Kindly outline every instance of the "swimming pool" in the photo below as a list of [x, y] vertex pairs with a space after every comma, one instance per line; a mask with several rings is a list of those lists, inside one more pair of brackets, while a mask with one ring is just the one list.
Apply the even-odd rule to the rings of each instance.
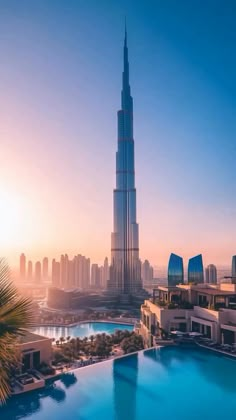
[[72, 327], [52, 326], [42, 326], [34, 328], [32, 331], [37, 334], [45, 336], [51, 338], [60, 339], [60, 337], [78, 337], [83, 338], [87, 336], [104, 333], [111, 334], [115, 332], [115, 330], [127, 330], [132, 331], [134, 327], [133, 325], [129, 324], [128, 325], [120, 323], [104, 322], [85, 322]]
[[7, 406], [0, 410], [0, 419], [9, 420], [24, 418], [36, 420], [61, 420], [66, 419], [75, 420], [142, 420], [149, 416], [153, 419], [178, 420], [189, 420], [210, 419], [219, 420], [231, 418], [236, 411], [236, 361], [206, 350], [196, 349], [185, 349], [181, 347], [168, 347], [159, 349], [144, 351], [122, 358], [79, 369], [73, 373], [64, 374], [61, 379], [50, 384], [43, 390], [30, 393], [13, 398], [9, 401]]

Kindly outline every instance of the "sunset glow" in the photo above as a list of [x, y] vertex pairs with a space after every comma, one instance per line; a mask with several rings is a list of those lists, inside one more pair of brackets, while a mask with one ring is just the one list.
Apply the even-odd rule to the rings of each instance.
[[5, 189], [0, 186], [0, 241], [0, 246], [2, 250], [7, 246], [11, 246], [14, 242], [21, 243], [22, 238], [24, 234], [22, 223], [22, 220], [24, 212], [24, 204], [21, 196], [15, 192]]
[[[95, 262], [102, 262], [105, 256], [110, 257], [110, 235], [112, 231], [112, 191], [115, 184], [116, 112], [120, 105], [120, 94], [122, 62], [123, 21], [120, 17], [126, 14], [129, 29], [130, 77], [134, 102], [134, 129], [137, 200], [137, 216], [140, 234], [140, 257], [149, 259], [153, 265], [166, 265], [172, 251], [185, 259], [203, 253], [204, 263], [230, 264], [235, 251], [236, 224], [235, 219], [235, 140], [236, 136], [235, 115], [235, 33], [231, 15], [226, 14], [219, 25], [217, 7], [209, 11], [199, 5], [198, 13], [193, 13], [189, 1], [181, 8], [173, 1], [172, 12], [164, 1], [161, 8], [149, 8], [141, 1], [134, 15], [132, 6], [119, 2], [113, 2], [113, 12], [103, 3], [74, 2], [71, 10], [66, 0], [61, 0], [54, 8], [49, 1], [34, 5], [29, 2], [9, 2], [0, 15], [0, 22], [3, 42], [1, 55], [0, 84], [2, 99], [0, 106], [1, 123], [0, 164], [1, 254], [14, 264], [18, 264], [20, 252], [25, 252], [29, 258], [56, 257], [65, 252], [88, 255]], [[198, 33], [203, 24], [206, 32]]]

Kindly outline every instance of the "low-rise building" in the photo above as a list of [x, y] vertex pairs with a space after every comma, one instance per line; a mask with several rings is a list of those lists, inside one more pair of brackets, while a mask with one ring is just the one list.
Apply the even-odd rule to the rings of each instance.
[[18, 348], [20, 352], [22, 361], [22, 372], [25, 372], [30, 369], [38, 369], [41, 363], [43, 362], [49, 365], [51, 364], [52, 356], [52, 340], [49, 338], [35, 334], [31, 332], [27, 332], [19, 338]]
[[145, 300], [141, 308], [141, 319], [139, 332], [142, 334], [145, 342], [148, 347], [154, 345], [157, 338], [168, 336], [172, 331], [191, 332], [198, 332], [217, 343], [226, 344], [231, 344], [236, 343], [236, 291], [234, 285], [228, 285], [221, 284], [220, 288], [204, 284], [199, 285], [181, 285], [173, 287], [159, 287], [153, 290], [153, 295], [151, 299]]

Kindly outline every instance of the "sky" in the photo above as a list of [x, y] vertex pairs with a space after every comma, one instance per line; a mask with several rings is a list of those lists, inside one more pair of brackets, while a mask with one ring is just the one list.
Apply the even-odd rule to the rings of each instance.
[[236, 50], [236, 2], [232, 0], [129, 0], [0, 0], [0, 92], [0, 255], [6, 257], [12, 265], [18, 264], [19, 253], [24, 252], [29, 258], [56, 257], [66, 252], [72, 256], [79, 253], [90, 256], [93, 262], [101, 263], [106, 255], [110, 258], [110, 236], [112, 229], [112, 191], [115, 186], [115, 157], [117, 137], [117, 111], [120, 107], [121, 74], [125, 15], [127, 22], [131, 89], [134, 100], [134, 124], [137, 203], [137, 218], [140, 228], [140, 257], [149, 259], [153, 265], [167, 265], [171, 251], [183, 256], [186, 265], [189, 257], [202, 253], [204, 264], [229, 265], [236, 250], [236, 172], [235, 168], [236, 148]]

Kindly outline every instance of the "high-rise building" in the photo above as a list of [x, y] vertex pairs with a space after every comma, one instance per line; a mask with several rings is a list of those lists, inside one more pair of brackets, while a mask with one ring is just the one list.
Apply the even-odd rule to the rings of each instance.
[[69, 259], [67, 254], [65, 254], [64, 259], [64, 267], [63, 280], [62, 287], [67, 288], [68, 288], [68, 281], [69, 269], [68, 265], [69, 267]]
[[235, 254], [232, 258], [232, 277], [235, 278], [236, 281], [236, 256]]
[[69, 288], [74, 288], [76, 284], [75, 283], [75, 261], [74, 259], [72, 260], [68, 260], [68, 284], [67, 284]]
[[153, 268], [148, 260], [145, 260], [142, 264], [142, 272], [141, 270], [142, 276], [142, 280], [144, 283], [148, 283], [152, 281], [153, 279]]
[[41, 281], [41, 262], [39, 261], [38, 260], [35, 264], [35, 282], [40, 283]]
[[98, 264], [92, 264], [91, 267], [91, 287], [94, 288], [99, 288], [101, 284], [100, 281], [100, 274], [101, 276], [100, 267], [99, 268]]
[[90, 258], [85, 258], [85, 265], [84, 269], [85, 271], [85, 275], [84, 279], [85, 279], [83, 286], [86, 289], [88, 289], [90, 286], [91, 279], [90, 274]]
[[20, 256], [20, 275], [21, 279], [25, 279], [26, 273], [26, 258], [24, 253], [23, 252]]
[[142, 289], [141, 272], [141, 264], [139, 258], [139, 238], [138, 225], [136, 219], [136, 200], [135, 177], [134, 152], [133, 125], [133, 100], [131, 94], [129, 82], [129, 69], [127, 39], [127, 34], [125, 28], [124, 51], [123, 49], [124, 61], [121, 100], [121, 108], [118, 112], [118, 149], [116, 153], [116, 186], [113, 197], [114, 203], [114, 209], [113, 232], [111, 236], [111, 259], [110, 278], [107, 288], [118, 294], [129, 295], [134, 294]]
[[78, 267], [77, 280], [77, 284], [79, 288], [84, 289], [85, 284], [84, 286], [85, 281], [84, 276], [84, 258], [83, 256], [79, 254], [77, 257], [78, 257]]
[[42, 265], [42, 272], [43, 278], [45, 281], [48, 277], [48, 258], [46, 257], [44, 257]]
[[64, 287], [65, 270], [65, 256], [63, 255], [61, 255], [60, 262], [60, 286], [63, 287]]
[[81, 255], [76, 255], [71, 261], [67, 254], [61, 256], [60, 261], [59, 266], [60, 264], [60, 279], [58, 285], [59, 286], [65, 289], [78, 288], [84, 290], [88, 289], [90, 286], [90, 259], [85, 257]]
[[33, 275], [33, 266], [32, 261], [28, 261], [28, 265], [27, 276], [28, 281], [32, 281]]
[[80, 276], [80, 286], [82, 290], [85, 290], [90, 288], [90, 259], [83, 256], [82, 257], [81, 261]]
[[209, 264], [205, 270], [205, 282], [211, 284], [217, 284], [217, 270], [215, 265], [211, 264], [210, 265]]
[[60, 284], [60, 262], [57, 262], [54, 258], [52, 261], [52, 285], [56, 287], [58, 287]]
[[183, 258], [173, 253], [171, 253], [168, 266], [168, 286], [176, 286], [176, 285], [184, 282], [184, 275], [183, 262]]
[[103, 274], [103, 287], [106, 288], [107, 288], [107, 284], [109, 279], [109, 267], [108, 258], [106, 257], [104, 261], [104, 264], [103, 269], [104, 267]]
[[189, 259], [188, 268], [188, 283], [204, 283], [204, 276], [203, 265], [202, 256], [201, 254]]

